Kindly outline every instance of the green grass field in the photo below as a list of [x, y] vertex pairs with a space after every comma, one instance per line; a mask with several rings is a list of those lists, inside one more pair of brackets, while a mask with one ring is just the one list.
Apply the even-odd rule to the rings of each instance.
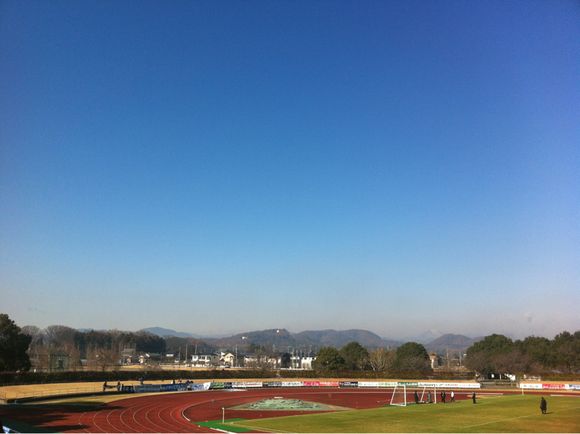
[[480, 399], [475, 406], [469, 401], [460, 401], [453, 404], [421, 405], [413, 405], [406, 407], [387, 407], [367, 410], [341, 411], [332, 413], [249, 420], [232, 422], [231, 426], [271, 432], [298, 432], [305, 433], [340, 432], [344, 433], [353, 432], [580, 432], [580, 398], [568, 397], [548, 397], [548, 415], [542, 415], [539, 409], [540, 396], [530, 396], [513, 395]]

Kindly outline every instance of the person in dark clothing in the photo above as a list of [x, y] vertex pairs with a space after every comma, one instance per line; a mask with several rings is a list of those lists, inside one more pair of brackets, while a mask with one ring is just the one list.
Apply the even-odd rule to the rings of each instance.
[[476, 394], [477, 393], [473, 392], [472, 397], [473, 404], [476, 404]]
[[414, 394], [414, 398], [415, 404], [419, 404], [419, 397], [417, 391], [415, 391]]
[[540, 406], [541, 412], [542, 414], [546, 414], [547, 412], [547, 402], [544, 397], [541, 397]]
[[446, 402], [446, 395], [445, 391], [442, 391], [441, 394], [441, 400], [444, 405]]
[[103, 385], [103, 392], [105, 392], [108, 386], [107, 381], [105, 381]]

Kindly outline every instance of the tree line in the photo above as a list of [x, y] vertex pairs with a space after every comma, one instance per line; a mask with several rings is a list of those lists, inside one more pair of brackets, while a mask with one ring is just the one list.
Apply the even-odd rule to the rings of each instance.
[[332, 347], [322, 347], [318, 353], [313, 365], [314, 369], [321, 372], [336, 371], [373, 371], [383, 374], [411, 374], [424, 375], [429, 374], [432, 370], [428, 353], [423, 345], [413, 342], [406, 343], [394, 349], [379, 348], [369, 351], [357, 342], [351, 342], [339, 349]]
[[513, 340], [503, 335], [495, 334], [486, 337], [482, 340], [477, 342], [467, 349], [465, 363], [467, 367], [484, 376], [495, 373], [526, 374], [543, 374], [547, 373], [566, 374], [576, 374], [580, 372], [580, 331], [572, 333], [565, 331], [555, 336], [552, 340], [542, 337], [531, 336], [521, 340]]
[[[44, 329], [32, 326], [19, 327], [5, 314], [0, 314], [0, 372], [28, 371], [32, 366], [42, 371], [59, 370], [102, 370], [113, 369], [121, 363], [124, 354], [154, 353], [161, 355], [172, 353], [184, 360], [186, 354], [215, 352], [216, 348], [194, 338], [162, 337], [146, 332], [126, 332], [114, 330], [102, 331], [81, 331], [61, 325], [50, 326]], [[493, 334], [474, 344], [466, 350], [465, 366], [477, 374], [486, 375], [493, 373], [528, 374], [578, 374], [580, 370], [580, 330], [573, 333], [563, 332], [551, 339], [533, 336], [514, 341], [505, 336]], [[369, 350], [356, 342], [351, 342], [339, 349], [332, 347], [324, 347], [319, 350], [313, 365], [314, 371], [323, 374], [345, 372], [374, 372], [381, 375], [411, 376], [415, 375], [424, 376], [432, 373], [429, 354], [423, 345], [413, 342], [406, 343], [395, 349], [380, 348]], [[254, 346], [255, 353], [280, 357], [282, 368], [290, 366], [290, 354], [279, 352], [275, 354], [262, 347]], [[55, 366], [54, 360], [63, 355], [67, 361], [67, 366]]]

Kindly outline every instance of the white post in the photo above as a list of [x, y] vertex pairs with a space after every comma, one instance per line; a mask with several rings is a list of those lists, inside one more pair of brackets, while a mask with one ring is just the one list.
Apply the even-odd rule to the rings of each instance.
[[406, 407], [407, 405], [406, 390], [406, 385], [402, 386], [404, 387], [404, 403]]
[[435, 385], [434, 387], [434, 394], [435, 400], [434, 402], [436, 405], [437, 401], [437, 390]]
[[225, 423], [225, 409], [226, 408], [222, 407], [222, 424]]

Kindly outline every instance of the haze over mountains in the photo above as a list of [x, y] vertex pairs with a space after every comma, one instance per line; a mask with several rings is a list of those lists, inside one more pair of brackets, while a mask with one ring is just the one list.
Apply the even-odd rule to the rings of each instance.
[[[344, 330], [327, 329], [323, 330], [309, 330], [296, 333], [292, 333], [285, 329], [272, 329], [240, 333], [226, 337], [206, 337], [159, 327], [149, 327], [141, 330], [164, 337], [169, 336], [186, 337], [202, 339], [207, 343], [217, 347], [227, 347], [255, 345], [270, 347], [274, 347], [280, 350], [290, 348], [318, 348], [325, 346], [341, 347], [350, 342], [355, 341], [368, 348], [396, 347], [407, 341], [415, 341], [424, 344], [429, 351], [464, 350], [481, 338], [471, 338], [463, 335], [451, 334], [442, 335], [434, 331], [429, 331], [415, 338], [397, 340], [381, 337], [371, 331], [358, 329]], [[432, 339], [433, 335], [438, 337]]]

